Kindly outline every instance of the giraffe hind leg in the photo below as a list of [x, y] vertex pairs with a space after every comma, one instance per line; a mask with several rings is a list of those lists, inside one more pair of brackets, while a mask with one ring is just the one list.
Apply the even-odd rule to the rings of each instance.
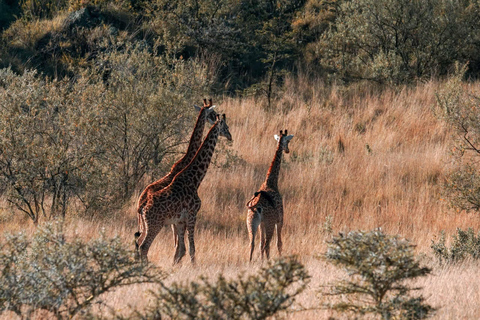
[[263, 249], [265, 253], [267, 259], [269, 259], [270, 251], [270, 244], [273, 237], [273, 236], [275, 225], [267, 225], [265, 228], [265, 240]]
[[277, 246], [278, 252], [280, 256], [282, 255], [282, 251], [283, 243], [282, 241], [281, 234], [283, 226], [283, 222], [281, 222], [277, 224]]
[[250, 255], [249, 259], [250, 263], [252, 261], [255, 243], [255, 239], [258, 228], [260, 224], [261, 219], [260, 215], [261, 211], [261, 208], [257, 208], [255, 211], [251, 210], [250, 209], [247, 218], [247, 227], [250, 240]]
[[260, 225], [260, 235], [261, 241], [260, 245], [261, 257], [262, 261], [264, 259], [265, 247], [266, 239], [266, 235], [265, 224], [262, 222]]
[[179, 223], [176, 227], [177, 233], [177, 238], [178, 242], [176, 248], [174, 257], [174, 261], [173, 263], [174, 265], [180, 262], [181, 258], [182, 259], [186, 252], [185, 241], [185, 227], [183, 223]]
[[147, 256], [148, 254], [149, 249], [155, 238], [159, 232], [159, 228], [154, 229], [144, 230], [145, 236], [143, 237], [143, 241], [139, 242], [139, 251], [142, 261], [148, 262]]
[[134, 234], [135, 242], [135, 247], [136, 259], [140, 259], [140, 249], [139, 244], [144, 241], [143, 240], [145, 236], [146, 228], [145, 220], [141, 212], [143, 212], [143, 208], [139, 210], [138, 219], [138, 227], [139, 231], [138, 231]]
[[178, 245], [178, 233], [177, 228], [175, 224], [172, 224], [171, 226], [173, 234], [174, 242], [174, 247], [176, 248]]
[[188, 232], [189, 248], [189, 252], [192, 264], [195, 264], [195, 252], [194, 233], [194, 227], [190, 227], [189, 229], [188, 227]]
[[142, 216], [143, 226], [143, 230], [137, 241], [139, 248], [139, 252], [140, 256], [143, 261], [148, 261], [147, 257], [148, 251], [151, 245], [161, 229], [164, 223], [164, 219], [155, 219], [151, 210], [144, 208], [144, 213]]

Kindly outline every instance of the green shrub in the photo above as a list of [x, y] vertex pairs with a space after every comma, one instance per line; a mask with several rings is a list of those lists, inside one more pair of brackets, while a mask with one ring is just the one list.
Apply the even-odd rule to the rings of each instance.
[[164, 278], [164, 274], [150, 264], [144, 264], [136, 262], [130, 250], [125, 249], [118, 238], [108, 239], [101, 237], [88, 243], [84, 243], [79, 240], [68, 241], [61, 230], [61, 225], [59, 223], [39, 228], [31, 240], [23, 234], [10, 235], [5, 237], [1, 244], [0, 255], [0, 314], [6, 311], [11, 311], [23, 318], [30, 318], [37, 312], [47, 313], [49, 318], [69, 319], [81, 312], [86, 312], [98, 299], [102, 294], [117, 288], [135, 284], [148, 283], [158, 283]]
[[163, 285], [161, 289], [154, 294], [155, 304], [144, 313], [137, 312], [135, 316], [128, 318], [147, 319], [160, 319], [162, 315], [174, 319], [265, 319], [287, 310], [293, 304], [295, 297], [305, 289], [309, 278], [303, 266], [295, 259], [291, 257], [277, 260], [260, 269], [256, 275], [240, 276], [235, 280], [228, 280], [222, 275], [213, 283], [204, 278], [200, 283], [195, 282], [185, 285], [175, 283], [169, 286]]
[[153, 54], [145, 47], [127, 45], [119, 51], [107, 45], [109, 50], [99, 54], [87, 67], [78, 69], [76, 79], [49, 80], [29, 70], [20, 76], [9, 69], [0, 70], [0, 180], [8, 201], [36, 222], [39, 216], [51, 217], [57, 214], [65, 215], [71, 204], [82, 204], [86, 210], [115, 209], [131, 197], [143, 178], [157, 177], [166, 170], [177, 157], [178, 147], [190, 132], [190, 124], [196, 115], [192, 105], [208, 92], [212, 81], [204, 65], [197, 60], [168, 59]]
[[439, 117], [443, 119], [453, 130], [453, 144], [451, 148], [452, 160], [456, 161], [454, 169], [446, 176], [444, 186], [444, 196], [452, 207], [461, 210], [480, 210], [480, 177], [478, 173], [479, 167], [477, 159], [480, 154], [480, 107], [479, 98], [477, 94], [471, 90], [467, 89], [462, 82], [467, 66], [461, 66], [457, 65], [455, 74], [450, 77], [448, 81], [443, 84], [436, 94], [437, 100], [435, 111]]
[[478, 49], [475, 30], [479, 24], [477, 19], [479, 8], [477, 1], [389, 0], [356, 0], [354, 1], [343, 1], [336, 6], [336, 21], [330, 30], [318, 42], [316, 47], [323, 66], [345, 81], [370, 80], [378, 82], [397, 83], [410, 82], [420, 78], [428, 78], [434, 75], [446, 74], [455, 61], [467, 61], [476, 58]]
[[432, 270], [426, 267], [421, 267], [414, 254], [413, 247], [408, 241], [395, 236], [386, 235], [379, 230], [369, 232], [355, 231], [345, 235], [341, 234], [329, 242], [327, 251], [325, 255], [326, 260], [345, 269], [349, 277], [326, 287], [324, 294], [328, 296], [343, 296], [342, 302], [330, 303], [327, 307], [340, 312], [350, 312], [356, 314], [373, 314], [384, 319], [425, 319], [435, 310], [430, 306], [425, 304], [423, 296], [415, 297], [408, 296], [410, 291], [420, 289], [408, 287], [405, 281], [428, 275]]
[[480, 259], [480, 232], [478, 232], [476, 236], [473, 229], [469, 228], [465, 231], [457, 227], [457, 233], [452, 236], [452, 241], [449, 248], [448, 245], [447, 247], [445, 234], [443, 230], [440, 236], [438, 242], [432, 241], [431, 247], [435, 255], [440, 261], [451, 262], [457, 262], [469, 258], [476, 259]]

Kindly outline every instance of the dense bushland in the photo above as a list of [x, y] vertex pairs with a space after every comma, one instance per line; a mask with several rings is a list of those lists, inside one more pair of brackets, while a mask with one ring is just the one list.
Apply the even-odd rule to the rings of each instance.
[[366, 79], [378, 82], [403, 83], [448, 74], [455, 62], [470, 62], [469, 75], [476, 77], [479, 71], [478, 18], [480, 8], [477, 0], [455, 1], [358, 0], [354, 1], [299, 0], [295, 1], [188, 1], [118, 1], [12, 0], [3, 2], [4, 11], [0, 66], [11, 66], [15, 73], [34, 68], [47, 75], [60, 78], [66, 75], [73, 78], [77, 68], [96, 58], [99, 53], [125, 47], [126, 43], [141, 43], [157, 55], [171, 58], [200, 59], [218, 66], [218, 78], [214, 87], [219, 92], [233, 94], [239, 90], [247, 94], [264, 95], [269, 105], [287, 74], [309, 69], [311, 76], [350, 82]]
[[70, 204], [77, 204], [77, 209], [98, 210], [110, 206], [120, 205], [131, 197], [142, 178], [146, 176], [155, 176], [167, 169], [172, 160], [169, 156], [176, 153], [178, 145], [182, 143], [187, 132], [186, 122], [194, 117], [193, 99], [209, 88], [205, 67], [192, 61], [177, 60], [171, 64], [137, 46], [123, 50], [102, 54], [99, 59], [103, 64], [85, 69], [74, 81], [65, 78], [57, 80], [46, 79], [31, 70], [17, 76], [10, 68], [1, 70], [0, 137], [0, 177], [6, 199], [36, 222], [39, 216], [51, 217], [59, 214], [64, 216]]

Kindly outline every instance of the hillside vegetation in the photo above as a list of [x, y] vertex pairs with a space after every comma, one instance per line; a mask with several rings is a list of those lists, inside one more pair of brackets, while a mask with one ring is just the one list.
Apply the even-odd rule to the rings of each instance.
[[[181, 319], [180, 312], [217, 312], [216, 295], [226, 295], [224, 309], [243, 301], [240, 319], [258, 316], [258, 306], [270, 301], [270, 290], [283, 297], [262, 315], [269, 317], [278, 313], [292, 319], [347, 317], [326, 307], [330, 300], [321, 289], [345, 275], [324, 258], [328, 247], [346, 235], [361, 235], [374, 229], [395, 248], [397, 236], [409, 240], [397, 257], [407, 253], [409, 265], [426, 264], [417, 278], [401, 284], [423, 289], [410, 301], [430, 304], [425, 309], [436, 319], [477, 319], [480, 315], [478, 281], [480, 184], [477, 158], [480, 153], [480, 87], [476, 79], [480, 70], [478, 37], [480, 4], [475, 1], [409, 1], [405, 0], [357, 1], [127, 1], [5, 0], [0, 3], [0, 234], [24, 232], [1, 240], [2, 280], [13, 281], [9, 271], [44, 274], [35, 259], [59, 264], [57, 278], [75, 287], [75, 279], [62, 276], [79, 271], [71, 252], [74, 247], [92, 269], [88, 276], [105, 269], [112, 272], [106, 290], [65, 290], [64, 305], [35, 304], [27, 291], [17, 290], [26, 306], [8, 304], [9, 291], [0, 289], [0, 311], [5, 319], [17, 315], [92, 318], [155, 318], [158, 313]], [[187, 260], [172, 268], [174, 245], [170, 228], [162, 230], [149, 250], [150, 269], [133, 261], [134, 234], [137, 230], [136, 201], [145, 186], [164, 176], [185, 151], [197, 114], [193, 106], [211, 97], [218, 113], [225, 113], [233, 141], [219, 140], [211, 165], [198, 193], [202, 201], [195, 231], [197, 265], [193, 268]], [[281, 164], [279, 186], [284, 202], [283, 252], [287, 259], [261, 263], [259, 250], [255, 250], [254, 262], [249, 264], [245, 205], [264, 180], [277, 145], [273, 136], [286, 128], [293, 137]], [[46, 222], [61, 221], [61, 236], [38, 232]], [[95, 257], [95, 244], [81, 244], [96, 238], [108, 260]], [[129, 271], [116, 282], [115, 258]], [[187, 301], [183, 310], [169, 308], [173, 298]], [[51, 259], [49, 255], [57, 250], [67, 259]], [[272, 244], [271, 255], [277, 259], [276, 245]], [[380, 270], [388, 259], [376, 261]], [[378, 302], [375, 307], [380, 317], [382, 306]], [[240, 299], [247, 293], [253, 302]], [[425, 315], [404, 316], [418, 320]]]

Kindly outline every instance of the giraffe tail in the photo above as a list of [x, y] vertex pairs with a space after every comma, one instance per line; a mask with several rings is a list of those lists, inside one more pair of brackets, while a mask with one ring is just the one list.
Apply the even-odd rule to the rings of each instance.
[[138, 231], [134, 234], [135, 238], [135, 247], [137, 251], [139, 249], [138, 240], [139, 236], [140, 238], [141, 233]]
[[[247, 202], [246, 206], [249, 208], [251, 208], [255, 206], [258, 201], [259, 201], [260, 197], [264, 197], [267, 201], [271, 207], [275, 208], [276, 207], [275, 202], [269, 193], [263, 190], [262, 190], [254, 193], [254, 196]], [[254, 200], [259, 196], [258, 200], [255, 203]]]

